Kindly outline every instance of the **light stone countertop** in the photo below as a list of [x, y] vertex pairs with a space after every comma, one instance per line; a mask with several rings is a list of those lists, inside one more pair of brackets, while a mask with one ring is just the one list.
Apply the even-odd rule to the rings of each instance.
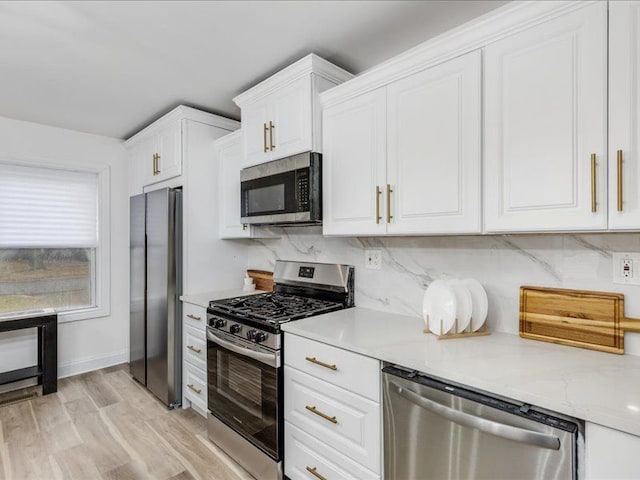
[[250, 295], [262, 293], [267, 293], [261, 290], [257, 290], [250, 292], [246, 292], [241, 289], [233, 289], [231, 290], [227, 290], [207, 292], [197, 294], [185, 295], [180, 297], [181, 301], [205, 308], [209, 307], [209, 301]]
[[617, 355], [521, 338], [516, 335], [494, 332], [487, 336], [440, 340], [433, 335], [423, 333], [424, 325], [422, 319], [355, 307], [336, 312], [283, 324], [282, 329], [287, 332], [426, 373], [444, 379], [541, 407], [605, 426], [640, 436], [640, 357], [632, 355]]

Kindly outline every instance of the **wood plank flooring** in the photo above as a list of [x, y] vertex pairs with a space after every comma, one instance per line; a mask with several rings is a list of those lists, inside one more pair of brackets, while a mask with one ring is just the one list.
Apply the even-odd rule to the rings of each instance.
[[[0, 406], [0, 479], [14, 480], [33, 479], [123, 480], [144, 479], [199, 480], [253, 480], [251, 476], [207, 439], [205, 418], [190, 410], [168, 410], [150, 393], [129, 376], [127, 364], [59, 380], [57, 393], [11, 404]], [[17, 396], [23, 392], [10, 392], [0, 396], [0, 401]], [[32, 387], [25, 392], [40, 391], [40, 387]]]

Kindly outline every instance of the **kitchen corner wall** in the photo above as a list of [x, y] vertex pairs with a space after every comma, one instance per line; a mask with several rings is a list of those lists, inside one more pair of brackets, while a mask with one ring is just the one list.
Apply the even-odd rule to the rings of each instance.
[[[128, 187], [125, 164], [125, 151], [121, 140], [0, 117], [0, 158], [8, 159], [40, 161], [50, 163], [74, 163], [98, 165], [108, 165], [110, 170], [110, 203], [111, 250], [110, 259], [111, 293], [110, 316], [70, 322], [60, 323], [58, 331], [58, 374], [62, 377], [128, 361], [129, 327], [128, 256], [129, 250], [128, 223]], [[35, 329], [0, 334], [0, 372], [33, 365], [36, 359], [36, 336]], [[11, 390], [18, 385], [6, 385]]]
[[[422, 301], [425, 289], [432, 280], [471, 277], [480, 281], [486, 289], [489, 300], [488, 326], [491, 330], [517, 334], [519, 329], [519, 286], [532, 285], [619, 292], [625, 294], [626, 316], [640, 318], [640, 287], [612, 284], [612, 252], [640, 252], [640, 234], [567, 234], [431, 237], [339, 238], [323, 237], [321, 227], [296, 227], [277, 230], [281, 238], [252, 240], [249, 249], [249, 268], [272, 270], [276, 259], [341, 263], [355, 265], [356, 306], [421, 317]], [[371, 270], [364, 267], [364, 249], [378, 249], [382, 251], [382, 270]], [[625, 337], [626, 352], [640, 356], [640, 335], [627, 333]]]

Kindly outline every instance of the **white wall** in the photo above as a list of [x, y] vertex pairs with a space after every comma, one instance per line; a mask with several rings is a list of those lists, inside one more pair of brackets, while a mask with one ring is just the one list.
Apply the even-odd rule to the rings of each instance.
[[[58, 350], [59, 376], [66, 376], [128, 361], [129, 324], [128, 319], [128, 191], [124, 147], [119, 140], [0, 117], [0, 158], [9, 159], [43, 161], [54, 163], [78, 163], [110, 166], [111, 238], [110, 267], [110, 315], [105, 317], [61, 323], [58, 332]], [[0, 372], [34, 364], [36, 360], [36, 336], [34, 331], [0, 333]]]
[[[281, 239], [253, 240], [249, 248], [249, 268], [272, 270], [276, 259], [345, 263], [355, 265], [356, 306], [421, 317], [423, 296], [426, 288], [433, 279], [441, 279], [474, 277], [483, 284], [489, 296], [488, 326], [493, 330], [517, 334], [519, 329], [519, 288], [523, 285], [532, 285], [618, 292], [625, 294], [626, 316], [640, 318], [640, 286], [612, 284], [612, 252], [640, 252], [640, 235], [635, 233], [621, 234], [565, 234], [432, 237], [338, 238], [323, 238], [319, 227], [299, 227], [283, 229]], [[364, 269], [364, 253], [366, 249], [381, 249], [383, 265], [381, 270]], [[640, 355], [640, 334], [626, 333], [625, 338], [625, 352]]]

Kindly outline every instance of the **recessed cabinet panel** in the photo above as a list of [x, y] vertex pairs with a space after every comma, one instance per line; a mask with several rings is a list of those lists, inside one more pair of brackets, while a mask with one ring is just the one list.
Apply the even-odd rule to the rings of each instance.
[[240, 172], [243, 159], [242, 135], [239, 131], [230, 134], [217, 141], [214, 148], [214, 154], [218, 162], [219, 172], [218, 180], [220, 223], [219, 238], [246, 238], [250, 236], [250, 228], [240, 223], [241, 211]]
[[388, 196], [391, 218], [386, 231], [393, 234], [430, 233], [472, 233], [481, 231], [480, 175], [481, 95], [481, 54], [477, 51], [393, 83], [388, 88], [388, 148], [387, 171], [391, 192]]
[[385, 197], [383, 193], [385, 186], [386, 143], [386, 89], [380, 89], [325, 109], [323, 115], [323, 231], [324, 235], [381, 234], [386, 230], [383, 214], [385, 207]]
[[286, 87], [272, 97], [272, 117], [270, 127], [270, 147], [273, 159], [284, 157], [311, 150], [311, 80], [307, 77], [302, 77]]
[[606, 84], [607, 61], [607, 3], [596, 3], [489, 45], [485, 50], [485, 229], [490, 232], [513, 231], [594, 230], [607, 228]]
[[640, 3], [633, 1], [617, 1], [609, 3], [609, 185], [609, 228], [617, 230], [640, 229], [640, 166], [639, 161], [640, 117]]
[[181, 121], [175, 121], [160, 129], [158, 133], [158, 163], [157, 167], [158, 171], [156, 181], [160, 181], [175, 177], [182, 174], [181, 136]]
[[252, 103], [242, 109], [242, 127], [246, 156], [246, 160], [243, 161], [243, 166], [249, 166], [270, 160], [270, 142], [271, 140], [269, 128], [268, 109], [266, 99]]

